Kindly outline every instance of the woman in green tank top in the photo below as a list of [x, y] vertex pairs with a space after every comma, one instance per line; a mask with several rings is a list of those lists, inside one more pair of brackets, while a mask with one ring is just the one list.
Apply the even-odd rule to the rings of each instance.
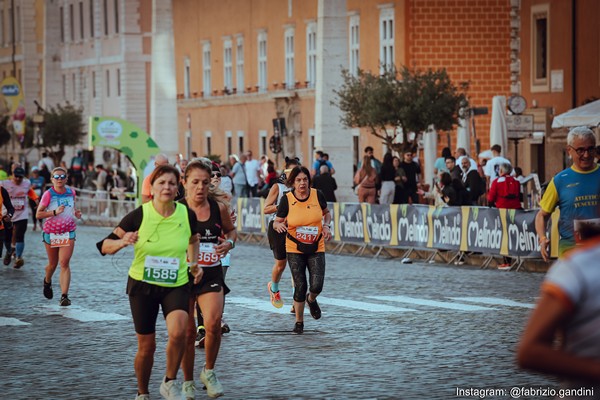
[[[160, 387], [160, 393], [166, 398], [181, 398], [181, 386], [176, 380], [177, 374], [184, 352], [188, 314], [188, 300], [190, 295], [187, 259], [198, 260], [198, 238], [196, 224], [196, 216], [183, 205], [175, 202], [179, 178], [179, 171], [170, 165], [163, 165], [156, 168], [150, 178], [153, 196], [152, 200], [128, 214], [108, 237], [96, 245], [102, 254], [114, 254], [121, 249], [130, 245], [134, 246], [134, 259], [130, 268], [127, 288], [138, 341], [138, 349], [134, 363], [138, 384], [138, 399], [149, 399], [149, 383], [156, 346], [155, 333], [159, 305], [165, 318], [169, 338], [166, 350], [167, 355], [165, 376]], [[195, 262], [190, 266], [196, 283], [202, 278], [202, 269], [197, 268]]]

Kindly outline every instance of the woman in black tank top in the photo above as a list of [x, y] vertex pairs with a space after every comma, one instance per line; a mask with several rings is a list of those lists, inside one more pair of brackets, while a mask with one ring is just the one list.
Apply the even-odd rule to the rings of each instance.
[[214, 368], [221, 341], [221, 323], [224, 300], [224, 295], [229, 291], [224, 282], [222, 269], [220, 260], [234, 247], [237, 236], [226, 205], [209, 198], [209, 189], [211, 185], [211, 166], [198, 160], [189, 163], [184, 173], [184, 185], [186, 193], [184, 203], [195, 213], [197, 220], [197, 226], [200, 237], [200, 244], [198, 265], [203, 271], [201, 281], [192, 288], [193, 296], [190, 300], [190, 309], [188, 321], [187, 344], [182, 367], [184, 374], [183, 394], [189, 397], [193, 397], [194, 390], [194, 367], [196, 326], [193, 315], [196, 301], [201, 308], [204, 321], [205, 337], [204, 343], [205, 351], [205, 365], [200, 375], [200, 379], [207, 388], [207, 394], [211, 397], [217, 397], [223, 394], [223, 389], [214, 372]]

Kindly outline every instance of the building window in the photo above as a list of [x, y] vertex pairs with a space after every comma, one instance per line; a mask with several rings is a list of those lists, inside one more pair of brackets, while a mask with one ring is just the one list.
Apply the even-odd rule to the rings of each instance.
[[71, 42], [74, 42], [75, 41], [75, 37], [74, 16], [74, 9], [73, 4], [70, 4], [69, 7], [69, 20], [70, 26], [69, 24], [70, 30], [70, 38]]
[[21, 19], [20, 6], [17, 6], [16, 9], [15, 21], [16, 41], [18, 44], [21, 40]]
[[184, 98], [188, 99], [189, 97], [190, 99], [190, 62], [189, 58], [186, 57], [184, 61]]
[[360, 19], [359, 15], [351, 15], [349, 23], [349, 72], [354, 76], [356, 76], [360, 67], [359, 59], [360, 51]]
[[310, 128], [309, 131], [309, 145], [308, 152], [311, 165], [314, 163], [314, 159], [316, 146], [316, 141], [315, 137], [316, 133], [314, 128]]
[[233, 72], [232, 68], [233, 64], [232, 55], [232, 40], [228, 39], [224, 41], [223, 68], [224, 66], [224, 89], [228, 90], [232, 89], [233, 83], [233, 75], [232, 77]]
[[211, 43], [204, 43], [203, 46], [203, 87], [203, 91], [204, 97], [209, 97], [211, 93]]
[[311, 88], [315, 86], [316, 80], [316, 63], [317, 55], [316, 42], [317, 26], [315, 22], [310, 22], [307, 26], [307, 32], [306, 45], [307, 49], [306, 53], [307, 59], [307, 72], [306, 80]]
[[211, 155], [212, 153], [212, 132], [208, 131], [206, 131], [205, 134], [205, 149], [206, 155]]
[[110, 70], [107, 69], [106, 72], [106, 96], [107, 98], [110, 97]]
[[114, 0], [114, 6], [115, 24], [115, 33], [119, 34], [119, 5], [118, 0]]
[[263, 92], [267, 90], [267, 32], [260, 32], [258, 35], [258, 87], [259, 91]]
[[96, 98], [97, 94], [96, 89], [96, 72], [94, 71], [92, 71], [92, 92], [93, 98]]
[[107, 1], [109, 0], [104, 0], [103, 3], [103, 11], [104, 31], [104, 35], [107, 36], [108, 34], [109, 27], [108, 24], [108, 6]]
[[265, 130], [260, 130], [259, 132], [260, 144], [260, 148], [259, 150], [261, 155], [266, 155], [268, 147], [267, 146], [267, 131]]
[[94, 36], [94, 1], [92, 0], [90, 0], [89, 6], [90, 26], [90, 37], [93, 38]]
[[66, 74], [63, 74], [62, 77], [62, 91], [63, 99], [66, 100], [67, 100], [66, 95], [67, 97], [67, 79]]
[[[5, 25], [4, 16], [4, 10], [0, 10], [0, 45], [3, 46], [6, 44], [6, 41], [4, 29]], [[64, 41], [63, 34], [62, 20], [63, 22], [62, 15], [62, 7], [60, 8], [61, 18], [61, 41], [65, 42]]]
[[244, 93], [244, 46], [243, 37], [238, 37], [236, 45], [236, 65], [237, 93]]
[[240, 154], [244, 152], [244, 133], [243, 131], [239, 131], [237, 132], [238, 140], [238, 153]]
[[294, 38], [295, 32], [294, 28], [287, 28], [285, 32], [285, 83], [287, 88], [290, 89], [294, 88], [295, 84], [294, 58]]
[[121, 76], [120, 69], [118, 69], [116, 70], [117, 76], [117, 96], [120, 97], [121, 95]]
[[532, 85], [531, 92], [549, 91], [549, 37], [549, 4], [532, 5], [532, 21], [531, 25], [532, 42], [531, 69]]
[[394, 8], [384, 8], [380, 10], [380, 30], [379, 28], [380, 36], [380, 73], [381, 73], [392, 68], [394, 64]]
[[76, 75], [74, 72], [72, 75], [72, 101], [75, 102], [77, 101], [77, 95], [76, 97], [77, 92], [76, 87], [77, 89], [76, 82]]
[[83, 2], [80, 2], [79, 5], [79, 21], [80, 39], [83, 40], [84, 38], [84, 17]]
[[226, 142], [227, 154], [228, 156], [233, 154], [232, 136], [232, 132], [230, 131], [226, 131]]

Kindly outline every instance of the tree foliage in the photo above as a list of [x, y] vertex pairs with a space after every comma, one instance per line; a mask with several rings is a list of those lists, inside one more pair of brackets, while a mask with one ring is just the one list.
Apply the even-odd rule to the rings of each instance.
[[83, 108], [77, 108], [68, 103], [65, 106], [57, 105], [44, 112], [44, 124], [40, 131], [41, 147], [51, 154], [56, 164], [58, 164], [65, 154], [64, 148], [68, 146], [76, 146], [80, 144], [85, 134], [83, 130]]
[[[460, 108], [468, 106], [466, 92], [469, 83], [461, 83], [458, 87], [452, 83], [445, 69], [431, 70], [410, 69], [404, 65], [399, 72], [394, 68], [387, 69], [381, 74], [376, 75], [359, 69], [355, 76], [347, 70], [343, 70], [342, 75], [344, 82], [340, 89], [335, 92], [338, 98], [334, 103], [343, 113], [341, 121], [346, 127], [357, 128], [368, 128], [371, 134], [381, 139], [389, 148], [402, 153], [407, 150], [413, 150], [420, 136], [433, 124], [438, 130], [451, 130], [458, 122]], [[399, 135], [402, 135], [402, 143], [396, 143]], [[409, 132], [414, 132], [415, 136], [409, 136]]]

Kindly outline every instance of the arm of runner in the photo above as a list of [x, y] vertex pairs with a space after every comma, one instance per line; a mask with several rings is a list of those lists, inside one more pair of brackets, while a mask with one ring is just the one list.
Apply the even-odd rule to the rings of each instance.
[[561, 349], [553, 346], [556, 333], [564, 328], [572, 314], [565, 294], [559, 295], [550, 293], [543, 290], [542, 296], [533, 312], [524, 332], [519, 345], [517, 355], [518, 364], [522, 367], [540, 372], [549, 373], [567, 377], [574, 377], [588, 379], [595, 381], [600, 381], [600, 362], [589, 358], [578, 357], [568, 353]]
[[275, 184], [271, 187], [271, 188], [266, 199], [265, 200], [265, 205], [263, 210], [264, 214], [272, 214], [276, 212], [277, 210], [277, 206], [276, 201], [279, 194], [279, 185]]
[[225, 256], [229, 251], [235, 247], [235, 243], [237, 239], [237, 233], [233, 224], [231, 220], [227, 206], [219, 202], [219, 206], [221, 217], [222, 225], [222, 230], [225, 236], [224, 239], [220, 237], [218, 238], [219, 242], [215, 249], [217, 253], [221, 256]]
[[6, 209], [7, 213], [6, 216], [9, 216], [11, 219], [14, 214], [15, 210], [9, 195], [5, 188], [1, 187], [0, 187], [3, 200], [3, 204]]

